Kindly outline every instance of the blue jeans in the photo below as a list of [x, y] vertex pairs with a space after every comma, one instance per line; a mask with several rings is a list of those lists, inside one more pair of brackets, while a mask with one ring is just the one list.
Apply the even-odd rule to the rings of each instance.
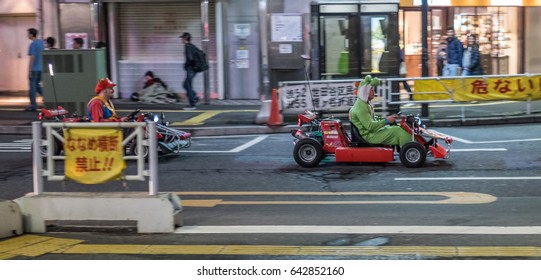
[[446, 64], [443, 69], [443, 76], [458, 76], [458, 71], [459, 65], [457, 64]]
[[192, 106], [192, 107], [196, 105], [198, 99], [195, 92], [192, 87], [192, 83], [194, 78], [196, 74], [197, 73], [192, 70], [186, 70], [186, 78], [183, 85], [187, 93], [187, 98], [188, 96], [190, 106]]
[[36, 93], [42, 94], [42, 89], [40, 85], [39, 84], [41, 81], [41, 71], [31, 71], [30, 74], [29, 84], [30, 86], [29, 95], [30, 103], [30, 107], [34, 109], [37, 109], [36, 97]]
[[464, 76], [469, 76], [471, 75], [469, 70], [465, 68], [463, 68], [462, 71], [461, 75]]

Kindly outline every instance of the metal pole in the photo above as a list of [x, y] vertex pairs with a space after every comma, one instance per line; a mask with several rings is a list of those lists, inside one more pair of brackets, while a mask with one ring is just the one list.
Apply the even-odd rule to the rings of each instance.
[[[422, 0], [422, 77], [428, 77], [428, 0]], [[421, 112], [421, 117], [428, 117], [429, 113], [428, 103], [422, 103]]]
[[38, 195], [43, 193], [43, 180], [42, 173], [43, 165], [41, 155], [41, 122], [36, 121], [32, 123], [32, 134], [33, 168], [33, 183], [34, 195]]
[[149, 195], [156, 195], [159, 189], [158, 174], [158, 168], [157, 149], [156, 126], [156, 122], [149, 122], [147, 127], [148, 131], [149, 159]]
[[268, 52], [268, 47], [267, 43], [269, 42], [268, 38], [267, 11], [267, 0], [259, 0], [259, 24], [261, 59], [261, 79], [262, 85], [260, 91], [260, 95], [265, 97], [263, 99], [269, 100], [271, 95], [270, 74]]
[[39, 29], [38, 38], [40, 39], [44, 39], [44, 32], [45, 34], [44, 25], [43, 4], [43, 0], [39, 0], [38, 2], [37, 0], [37, 16], [36, 14], [37, 21], [38, 31]]
[[[110, 69], [111, 73], [110, 74], [113, 81], [120, 81], [119, 77], [118, 60], [117, 61], [119, 45], [117, 33], [117, 29], [114, 22], [117, 22], [117, 3], [107, 3], [108, 21], [107, 23], [109, 35], [107, 45], [107, 49], [109, 56], [110, 62], [109, 60]], [[115, 99], [119, 97], [120, 90], [114, 92]]]
[[526, 115], [531, 115], [531, 95], [528, 95], [528, 99], [526, 105]]
[[[203, 51], [207, 54], [209, 53], [209, 0], [202, 0], [201, 3], [202, 37], [202, 47]], [[203, 72], [204, 84], [204, 104], [210, 104], [210, 75], [209, 70]]]

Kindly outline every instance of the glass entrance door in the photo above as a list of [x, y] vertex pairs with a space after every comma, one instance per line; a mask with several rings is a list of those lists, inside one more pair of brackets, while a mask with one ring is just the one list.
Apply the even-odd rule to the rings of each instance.
[[359, 61], [358, 57], [359, 51], [358, 37], [359, 31], [359, 20], [357, 15], [334, 15], [330, 16], [320, 16], [320, 28], [321, 32], [320, 37], [320, 47], [323, 55], [320, 66], [322, 79], [338, 79], [343, 78], [356, 77], [359, 70]]
[[337, 79], [358, 78], [370, 74], [377, 76], [398, 76], [399, 56], [398, 13], [375, 14], [354, 13], [350, 14], [319, 14], [319, 67], [320, 79]]
[[361, 73], [363, 75], [375, 73], [383, 75], [389, 75], [386, 65], [382, 65], [385, 63], [385, 59], [389, 53], [387, 41], [388, 33], [387, 35], [389, 21], [387, 16], [382, 15], [361, 16], [362, 27], [361, 31], [363, 50]]

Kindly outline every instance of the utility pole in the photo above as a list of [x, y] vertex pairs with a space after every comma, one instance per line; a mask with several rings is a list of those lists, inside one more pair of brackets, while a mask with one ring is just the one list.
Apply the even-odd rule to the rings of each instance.
[[[422, 0], [422, 8], [421, 6], [422, 14], [422, 77], [428, 77], [428, 0]], [[428, 117], [429, 113], [428, 103], [422, 103], [421, 112], [421, 117]]]

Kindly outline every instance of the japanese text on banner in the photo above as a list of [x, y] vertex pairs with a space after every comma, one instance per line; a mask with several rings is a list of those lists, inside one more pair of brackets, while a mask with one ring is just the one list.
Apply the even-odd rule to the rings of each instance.
[[318, 111], [337, 111], [342, 110], [347, 111], [352, 107], [357, 97], [354, 93], [355, 87], [354, 82], [349, 82], [345, 83], [317, 83], [311, 84], [311, 96], [308, 86], [304, 84], [298, 85], [285, 86], [280, 88], [280, 94], [283, 106], [283, 111], [289, 113], [297, 113], [315, 109]]
[[452, 99], [455, 101], [475, 101], [520, 100], [537, 100], [541, 99], [541, 76], [526, 76], [522, 77], [469, 78], [450, 80], [421, 80], [415, 81], [415, 93], [431, 93], [429, 94], [414, 94], [414, 100], [437, 100]]
[[65, 164], [65, 176], [70, 179], [83, 184], [97, 184], [121, 178], [126, 167], [126, 164], [123, 158], [123, 137], [122, 130], [114, 128], [104, 129], [90, 129], [72, 128], [64, 130], [65, 141], [65, 145], [64, 149], [66, 157]]

